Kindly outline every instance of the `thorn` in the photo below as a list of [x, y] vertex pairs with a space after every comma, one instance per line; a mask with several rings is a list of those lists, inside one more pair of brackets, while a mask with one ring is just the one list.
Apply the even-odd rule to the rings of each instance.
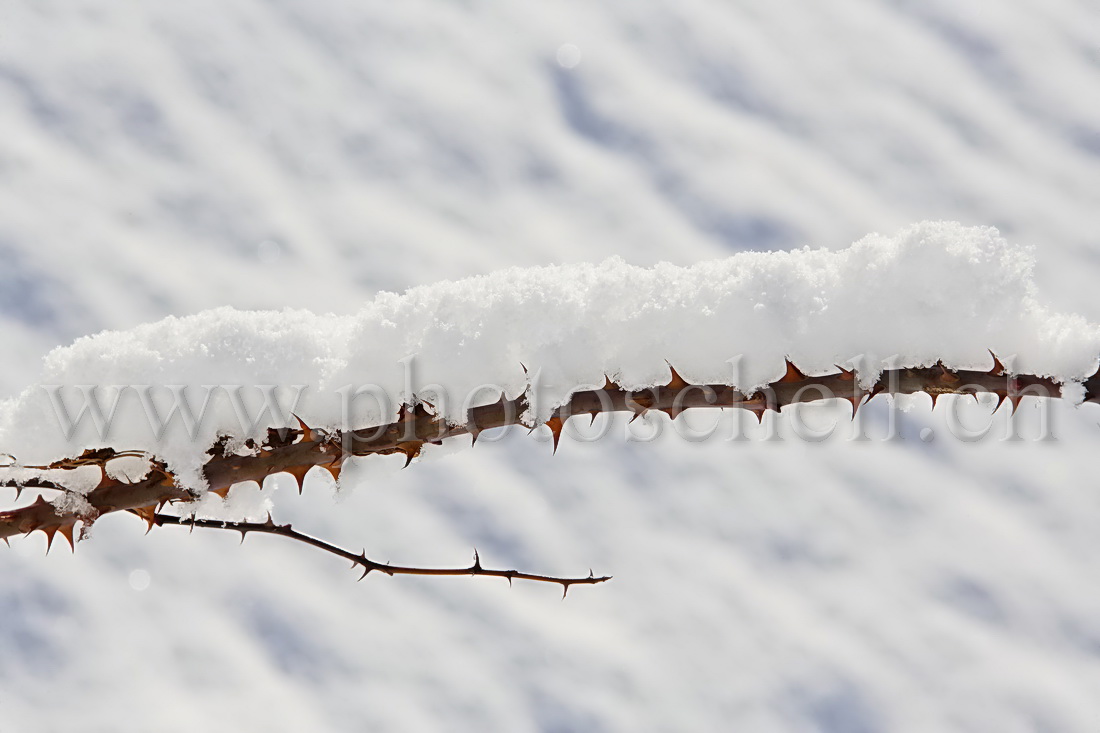
[[302, 495], [304, 487], [304, 481], [305, 477], [312, 468], [310, 465], [300, 466], [292, 466], [284, 469], [283, 472], [287, 473], [292, 476], [297, 484], [300, 496]]
[[807, 378], [805, 374], [800, 371], [788, 358], [785, 358], [786, 372], [784, 376], [777, 381], [780, 383], [786, 383], [799, 382], [803, 381]]
[[1005, 367], [996, 355], [992, 350], [988, 350], [993, 360], [993, 367], [989, 370], [988, 374], [995, 376], [1002, 376], [1005, 372]]
[[668, 415], [670, 419], [674, 420], [687, 409], [682, 407], [678, 408], [673, 406], [674, 407], [661, 408], [657, 408]]
[[760, 404], [754, 403], [749, 403], [744, 405], [744, 409], [757, 418], [758, 424], [762, 424], [765, 412], [767, 408]]
[[560, 416], [554, 415], [544, 424], [551, 429], [553, 437], [553, 453], [556, 454], [561, 434], [564, 424]]
[[848, 370], [843, 367], [835, 364], [834, 366], [840, 371], [838, 378], [844, 381], [854, 381], [855, 377], [855, 370]]
[[147, 527], [146, 534], [148, 534], [154, 526], [156, 510], [153, 506], [147, 506], [131, 509], [130, 511], [137, 516], [142, 519], [147, 523]]
[[471, 437], [471, 448], [476, 444], [479, 434], [482, 431], [472, 426], [469, 430]]
[[474, 550], [474, 560], [473, 564], [471, 568], [471, 574], [475, 574], [481, 571], [482, 569], [480, 562], [479, 554], [476, 548]]
[[97, 466], [101, 471], [101, 477], [95, 489], [101, 489], [113, 482], [107, 474], [105, 464]]
[[407, 468], [414, 458], [420, 455], [424, 442], [422, 441], [408, 441], [397, 444], [396, 448], [397, 452], [403, 453], [406, 457], [406, 461], [403, 468]]
[[51, 548], [54, 537], [59, 528], [56, 524], [52, 526], [39, 528], [47, 537], [47, 545], [45, 554], [48, 555]]
[[311, 430], [305, 422], [295, 413], [291, 413], [292, 417], [298, 422], [299, 428], [303, 441], [312, 441]]
[[854, 420], [857, 414], [858, 410], [862, 403], [864, 395], [852, 395], [852, 396], [842, 398], [852, 403], [852, 419]]
[[215, 489], [211, 489], [211, 492], [220, 496], [224, 500], [226, 499], [232, 485], [229, 485]]
[[527, 367], [521, 362], [520, 361], [520, 365], [523, 370], [525, 377], [529, 377], [529, 371]]
[[10, 549], [10, 544], [9, 540], [7, 536], [2, 537], [2, 538], [5, 542], [5, 543]]
[[266, 527], [271, 528], [275, 528], [276, 526], [273, 520], [270, 510], [267, 515], [267, 518], [263, 524]]
[[562, 600], [564, 601], [567, 595], [568, 590], [570, 586], [570, 583], [566, 582], [562, 582], [563, 587], [563, 591]]
[[681, 377], [672, 365], [666, 359], [666, 364], [668, 364], [671, 374], [670, 381], [664, 386], [668, 389], [673, 390], [678, 392], [684, 388], [689, 386], [689, 383]]
[[600, 413], [596, 410], [593, 410], [590, 414], [591, 416], [590, 427], [593, 426], [596, 419]]
[[929, 394], [931, 398], [932, 404], [932, 410], [934, 411], [936, 406], [938, 397], [939, 397], [939, 393], [931, 392]]
[[960, 377], [951, 370], [946, 367], [940, 359], [935, 366], [939, 367], [942, 373], [939, 381], [950, 382], [952, 383], [961, 381]]
[[602, 391], [613, 391], [618, 389], [618, 385], [607, 375], [605, 373], [605, 383]]
[[322, 468], [329, 472], [335, 482], [339, 484], [340, 477], [342, 470], [342, 465], [344, 461], [343, 455], [336, 457], [331, 463], [322, 465]]

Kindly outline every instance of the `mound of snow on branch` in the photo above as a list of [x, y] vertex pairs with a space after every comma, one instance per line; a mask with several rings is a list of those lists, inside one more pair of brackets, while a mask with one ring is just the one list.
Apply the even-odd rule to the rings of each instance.
[[260, 437], [267, 427], [293, 424], [292, 412], [314, 427], [365, 427], [391, 420], [399, 404], [423, 397], [453, 422], [462, 422], [468, 407], [528, 391], [534, 421], [541, 421], [574, 390], [602, 385], [607, 374], [629, 388], [667, 382], [670, 362], [689, 381], [731, 384], [747, 392], [782, 375], [786, 356], [808, 373], [835, 371], [834, 364], [858, 364], [863, 378], [875, 378], [885, 358], [896, 357], [898, 366], [926, 365], [940, 359], [955, 368], [989, 367], [989, 349], [1013, 363], [1016, 371], [1052, 376], [1064, 382], [1081, 379], [1095, 371], [1100, 333], [1080, 317], [1051, 313], [1036, 300], [1030, 251], [1012, 247], [991, 228], [970, 228], [954, 223], [921, 223], [891, 236], [871, 235], [843, 250], [808, 249], [773, 253], [746, 253], [685, 268], [665, 264], [640, 269], [615, 258], [592, 265], [503, 270], [481, 277], [412, 289], [401, 296], [384, 292], [353, 315], [318, 315], [304, 311], [243, 312], [225, 308], [81, 339], [48, 355], [39, 382], [1, 407], [0, 448], [26, 465], [51, 461], [97, 447], [147, 451], [161, 457], [182, 481], [198, 486], [206, 450], [218, 436]]

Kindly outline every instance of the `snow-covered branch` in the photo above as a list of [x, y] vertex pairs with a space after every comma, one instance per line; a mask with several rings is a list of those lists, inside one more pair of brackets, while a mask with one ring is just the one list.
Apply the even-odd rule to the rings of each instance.
[[622, 263], [503, 271], [485, 277], [382, 295], [353, 316], [218, 310], [83, 339], [48, 356], [41, 381], [0, 408], [0, 445], [13, 464], [0, 472], [0, 485], [57, 494], [0, 513], [0, 538], [39, 530], [73, 539], [73, 527], [114, 511], [132, 511], [153, 523], [164, 503], [193, 501], [212, 491], [224, 497], [238, 484], [288, 472], [301, 486], [307, 473], [318, 466], [338, 478], [348, 457], [402, 453], [409, 462], [430, 445], [508, 425], [549, 426], [556, 449], [562, 429], [572, 416], [660, 410], [674, 418], [687, 409], [738, 407], [759, 416], [798, 403], [842, 398], [857, 407], [877, 394], [993, 394], [1015, 406], [1024, 395], [1100, 402], [1100, 332], [1081, 318], [1049, 312], [1036, 300], [1029, 253], [1009, 246], [992, 230], [931, 222], [888, 237], [873, 235], [842, 251], [811, 250], [743, 255], [690, 267], [635, 268]]

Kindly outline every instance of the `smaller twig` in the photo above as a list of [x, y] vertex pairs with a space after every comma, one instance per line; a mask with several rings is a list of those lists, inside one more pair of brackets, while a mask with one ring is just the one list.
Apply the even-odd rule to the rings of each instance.
[[290, 524], [280, 525], [274, 523], [270, 514], [265, 522], [240, 522], [195, 518], [156, 513], [152, 515], [152, 523], [158, 526], [167, 525], [220, 529], [241, 532], [241, 542], [251, 532], [282, 536], [302, 542], [343, 558], [353, 563], [353, 567], [363, 567], [360, 581], [373, 571], [379, 571], [388, 575], [463, 576], [467, 575], [500, 577], [508, 580], [510, 584], [516, 579], [559, 584], [563, 587], [563, 599], [571, 586], [577, 584], [597, 584], [610, 580], [612, 576], [595, 576], [591, 570], [589, 576], [568, 578], [527, 573], [514, 570], [495, 570], [482, 567], [479, 555], [475, 549], [473, 565], [461, 568], [432, 568], [397, 566], [370, 560], [364, 553], [356, 554], [293, 529]]
[[71, 490], [65, 486], [41, 477], [30, 477], [18, 480], [14, 479], [0, 479], [0, 488], [14, 488], [16, 500], [20, 498], [21, 494], [24, 489], [29, 489], [56, 490], [64, 492]]

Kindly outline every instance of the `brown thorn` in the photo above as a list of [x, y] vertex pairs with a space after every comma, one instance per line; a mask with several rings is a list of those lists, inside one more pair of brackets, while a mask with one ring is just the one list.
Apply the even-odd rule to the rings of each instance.
[[292, 476], [297, 484], [300, 496], [303, 493], [305, 477], [313, 466], [309, 465], [303, 465], [286, 467], [283, 472], [287, 473]]
[[681, 376], [671, 364], [666, 359], [666, 363], [669, 367], [671, 375], [669, 382], [665, 386], [666, 388], [677, 392], [691, 385], [687, 382]]
[[366, 557], [365, 548], [353, 561], [353, 567], [360, 566], [364, 568], [362, 575], [357, 580], [357, 582], [361, 582], [375, 567], [373, 563]]
[[303, 440], [307, 442], [311, 442], [315, 441], [317, 437], [314, 431], [297, 415], [292, 413], [292, 415], [298, 423], [301, 431]]
[[342, 471], [342, 467], [344, 460], [344, 456], [339, 456], [331, 462], [327, 464], [324, 464], [320, 467], [329, 472], [335, 482], [339, 483], [340, 476]]
[[688, 408], [671, 406], [666, 408], [657, 408], [669, 416], [670, 419], [674, 420]]
[[849, 370], [844, 368], [839, 365], [833, 364], [840, 372], [838, 378], [844, 381], [853, 381], [855, 378], [855, 370]]
[[47, 545], [45, 554], [48, 554], [51, 548], [54, 537], [58, 529], [57, 525], [47, 526], [39, 528], [47, 537]]
[[947, 368], [940, 359], [935, 365], [942, 371], [940, 381], [953, 383], [960, 381], [960, 377], [951, 370]]
[[157, 510], [152, 506], [134, 508], [127, 510], [147, 522], [147, 526], [146, 535], [150, 532], [154, 525], [157, 512]]
[[1003, 364], [992, 350], [988, 350], [993, 360], [993, 367], [989, 370], [988, 374], [995, 376], [1002, 376], [1005, 372], [1005, 368]]
[[406, 461], [403, 468], [407, 468], [415, 457], [419, 456], [425, 441], [407, 441], [398, 444], [396, 447], [397, 451], [403, 453], [406, 457]]
[[564, 426], [564, 422], [560, 416], [554, 414], [545, 424], [551, 431], [553, 438], [553, 453], [556, 454], [562, 430]]
[[70, 545], [71, 551], [75, 553], [75, 542], [74, 537], [75, 521], [70, 523], [62, 525], [58, 528], [58, 530]]
[[785, 358], [786, 373], [777, 381], [780, 383], [791, 383], [804, 381], [807, 377], [791, 362], [789, 358]]
[[105, 463], [98, 466], [101, 471], [101, 477], [95, 489], [101, 489], [114, 481], [107, 475]]

